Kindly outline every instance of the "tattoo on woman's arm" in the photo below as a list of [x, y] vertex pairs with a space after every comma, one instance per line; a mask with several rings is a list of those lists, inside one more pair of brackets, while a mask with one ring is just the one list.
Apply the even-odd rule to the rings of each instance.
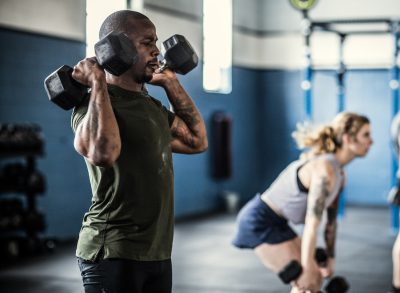
[[337, 212], [337, 208], [330, 207], [327, 211], [327, 224], [325, 230], [324, 236], [326, 245], [326, 251], [328, 256], [333, 258], [334, 256], [335, 246], [336, 232], [337, 226], [336, 222]]
[[313, 216], [319, 219], [319, 221], [322, 217], [322, 215], [324, 210], [326, 198], [329, 196], [328, 183], [328, 181], [326, 177], [319, 177], [316, 182], [314, 182], [309, 194], [309, 203], [310, 203], [307, 209], [307, 213], [309, 216]]

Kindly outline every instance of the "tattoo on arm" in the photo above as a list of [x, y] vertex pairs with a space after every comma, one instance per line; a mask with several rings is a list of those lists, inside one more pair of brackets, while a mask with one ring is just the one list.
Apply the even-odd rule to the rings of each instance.
[[172, 83], [170, 87], [166, 87], [166, 90], [168, 98], [176, 115], [173, 123], [171, 127], [171, 134], [173, 138], [173, 151], [175, 152], [192, 153], [205, 151], [208, 145], [205, 123], [201, 115], [195, 104], [191, 98], [181, 86], [179, 83]]
[[188, 127], [192, 128], [196, 123], [197, 122], [194, 116], [193, 116], [194, 114], [193, 107], [189, 107], [180, 107], [176, 109], [176, 114], [186, 123]]
[[108, 147], [109, 147], [113, 150], [117, 149], [117, 145], [111, 141], [111, 140], [106, 137], [102, 137], [98, 138], [99, 136], [98, 132], [100, 127], [99, 118], [101, 109], [101, 105], [94, 101], [91, 101], [91, 107], [89, 123], [86, 126], [86, 130], [89, 135], [87, 139], [88, 144], [90, 140], [90, 137], [94, 142], [97, 138], [98, 139], [97, 150], [102, 151], [103, 151]]
[[307, 215], [315, 217], [321, 220], [325, 205], [326, 198], [329, 196], [328, 183], [328, 179], [324, 176], [322, 177], [318, 177], [315, 182], [313, 182], [311, 189], [310, 187], [310, 192], [308, 196], [309, 198], [308, 200]]
[[176, 100], [174, 104], [174, 110], [176, 114], [177, 115], [184, 121], [189, 129], [193, 131], [193, 129], [200, 121], [197, 116], [197, 112], [194, 106], [195, 105], [188, 104], [183, 101], [179, 100]]
[[335, 207], [329, 207], [327, 211], [327, 222], [325, 230], [324, 235], [326, 246], [326, 251], [328, 255], [328, 256], [333, 258], [335, 253], [335, 242], [336, 236], [337, 222], [336, 224], [337, 208]]
[[93, 137], [94, 136], [95, 136], [98, 130], [98, 121], [99, 111], [98, 106], [97, 104], [92, 102], [91, 105], [92, 105], [91, 122], [89, 126], [89, 131]]
[[178, 121], [177, 125], [171, 129], [171, 133], [174, 138], [178, 139], [183, 140], [185, 144], [191, 147], [195, 147], [195, 139], [193, 134], [184, 127], [184, 123], [180, 121]]

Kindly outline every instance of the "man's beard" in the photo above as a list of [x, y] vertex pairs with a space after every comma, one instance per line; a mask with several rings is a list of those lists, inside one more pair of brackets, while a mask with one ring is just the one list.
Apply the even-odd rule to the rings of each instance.
[[135, 81], [138, 83], [146, 83], [150, 82], [153, 76], [151, 75], [144, 74], [140, 76], [137, 76], [135, 79]]

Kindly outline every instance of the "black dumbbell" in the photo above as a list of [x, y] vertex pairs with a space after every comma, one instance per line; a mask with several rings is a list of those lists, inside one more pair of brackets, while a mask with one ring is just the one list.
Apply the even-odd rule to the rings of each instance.
[[325, 250], [326, 249], [320, 248], [322, 247], [317, 247], [315, 253], [315, 258], [317, 263], [319, 267], [326, 267], [328, 258], [327, 254]]
[[345, 279], [345, 278], [338, 276], [331, 278], [328, 283], [325, 287], [325, 292], [330, 293], [346, 293], [349, 288], [350, 287], [348, 283]]
[[[331, 278], [330, 277], [329, 281], [325, 287], [323, 292], [330, 293], [345, 293], [349, 289], [349, 285], [345, 278], [338, 276], [335, 277]], [[325, 250], [325, 249], [318, 247], [315, 253], [315, 257], [317, 262], [320, 267], [326, 267], [328, 258], [327, 254]]]
[[[80, 103], [87, 90], [86, 88], [74, 80], [71, 76], [73, 70], [71, 67], [64, 65], [45, 79], [45, 86], [49, 99], [67, 111]], [[196, 67], [198, 63], [198, 57], [190, 44], [184, 36], [176, 34], [162, 43], [165, 49], [164, 58], [162, 61], [161, 71], [168, 67], [177, 73], [184, 75]], [[118, 76], [128, 69], [133, 63], [126, 68], [120, 65], [122, 62], [117, 58], [103, 58], [103, 60], [111, 60], [112, 62], [98, 63], [111, 73]], [[96, 56], [99, 60], [99, 55], [106, 56], [113, 54], [107, 53], [114, 50], [108, 49], [114, 47], [114, 43], [119, 43], [115, 41], [101, 41], [95, 45]], [[126, 37], [124, 34], [120, 34], [121, 38]], [[123, 68], [117, 70], [114, 68]]]
[[198, 63], [198, 57], [196, 53], [190, 44], [184, 36], [177, 34], [175, 34], [163, 42], [163, 45], [165, 49], [164, 58], [161, 62], [162, 64], [161, 71], [168, 67], [177, 73], [184, 75], [196, 67]]
[[288, 284], [293, 281], [297, 279], [302, 273], [302, 268], [301, 264], [297, 261], [295, 260], [291, 260], [278, 274], [278, 276], [284, 284]]
[[[137, 61], [137, 53], [129, 38], [123, 33], [111, 32], [95, 44], [95, 52], [97, 61], [99, 65], [112, 74], [118, 76], [122, 74], [130, 68]], [[80, 103], [87, 91], [87, 87], [79, 83], [72, 78], [72, 73], [73, 69], [67, 65], [63, 65], [45, 79], [44, 84], [47, 94], [50, 100], [65, 110], [68, 110]]]

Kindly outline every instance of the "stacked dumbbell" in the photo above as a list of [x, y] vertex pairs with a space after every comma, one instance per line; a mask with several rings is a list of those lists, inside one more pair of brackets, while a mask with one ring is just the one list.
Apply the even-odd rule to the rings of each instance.
[[11, 231], [16, 229], [20, 229], [23, 227], [24, 217], [23, 205], [21, 200], [17, 199], [5, 199], [0, 201], [0, 232], [6, 232]]
[[40, 128], [37, 124], [31, 123], [13, 124], [15, 123], [4, 123], [0, 125], [0, 154], [4, 155], [16, 153], [30, 153], [39, 155], [43, 153], [43, 149], [44, 143]]
[[29, 167], [19, 162], [17, 163], [11, 163], [7, 164], [0, 169], [0, 192], [20, 192], [30, 194], [40, 194], [45, 192], [46, 188], [46, 182], [45, 177], [39, 170], [27, 168]]
[[19, 199], [5, 199], [0, 201], [0, 232], [11, 232], [17, 230], [23, 230], [30, 234], [34, 234], [38, 232], [42, 232], [45, 230], [46, 226], [44, 214], [35, 210], [25, 210], [22, 201]]
[[[137, 54], [136, 50], [127, 36], [123, 33], [111, 32], [101, 40], [95, 44], [95, 51], [98, 64], [111, 74], [119, 76], [128, 70], [137, 61]], [[65, 110], [69, 110], [79, 104], [82, 100], [87, 92], [87, 87], [80, 84], [72, 78], [72, 73], [73, 69], [67, 65], [63, 65], [45, 79], [44, 83], [46, 91], [50, 100]], [[165, 50], [163, 65], [161, 70], [167, 67], [180, 74], [185, 74], [197, 66], [198, 58], [188, 41], [182, 35], [175, 35], [163, 42]]]

